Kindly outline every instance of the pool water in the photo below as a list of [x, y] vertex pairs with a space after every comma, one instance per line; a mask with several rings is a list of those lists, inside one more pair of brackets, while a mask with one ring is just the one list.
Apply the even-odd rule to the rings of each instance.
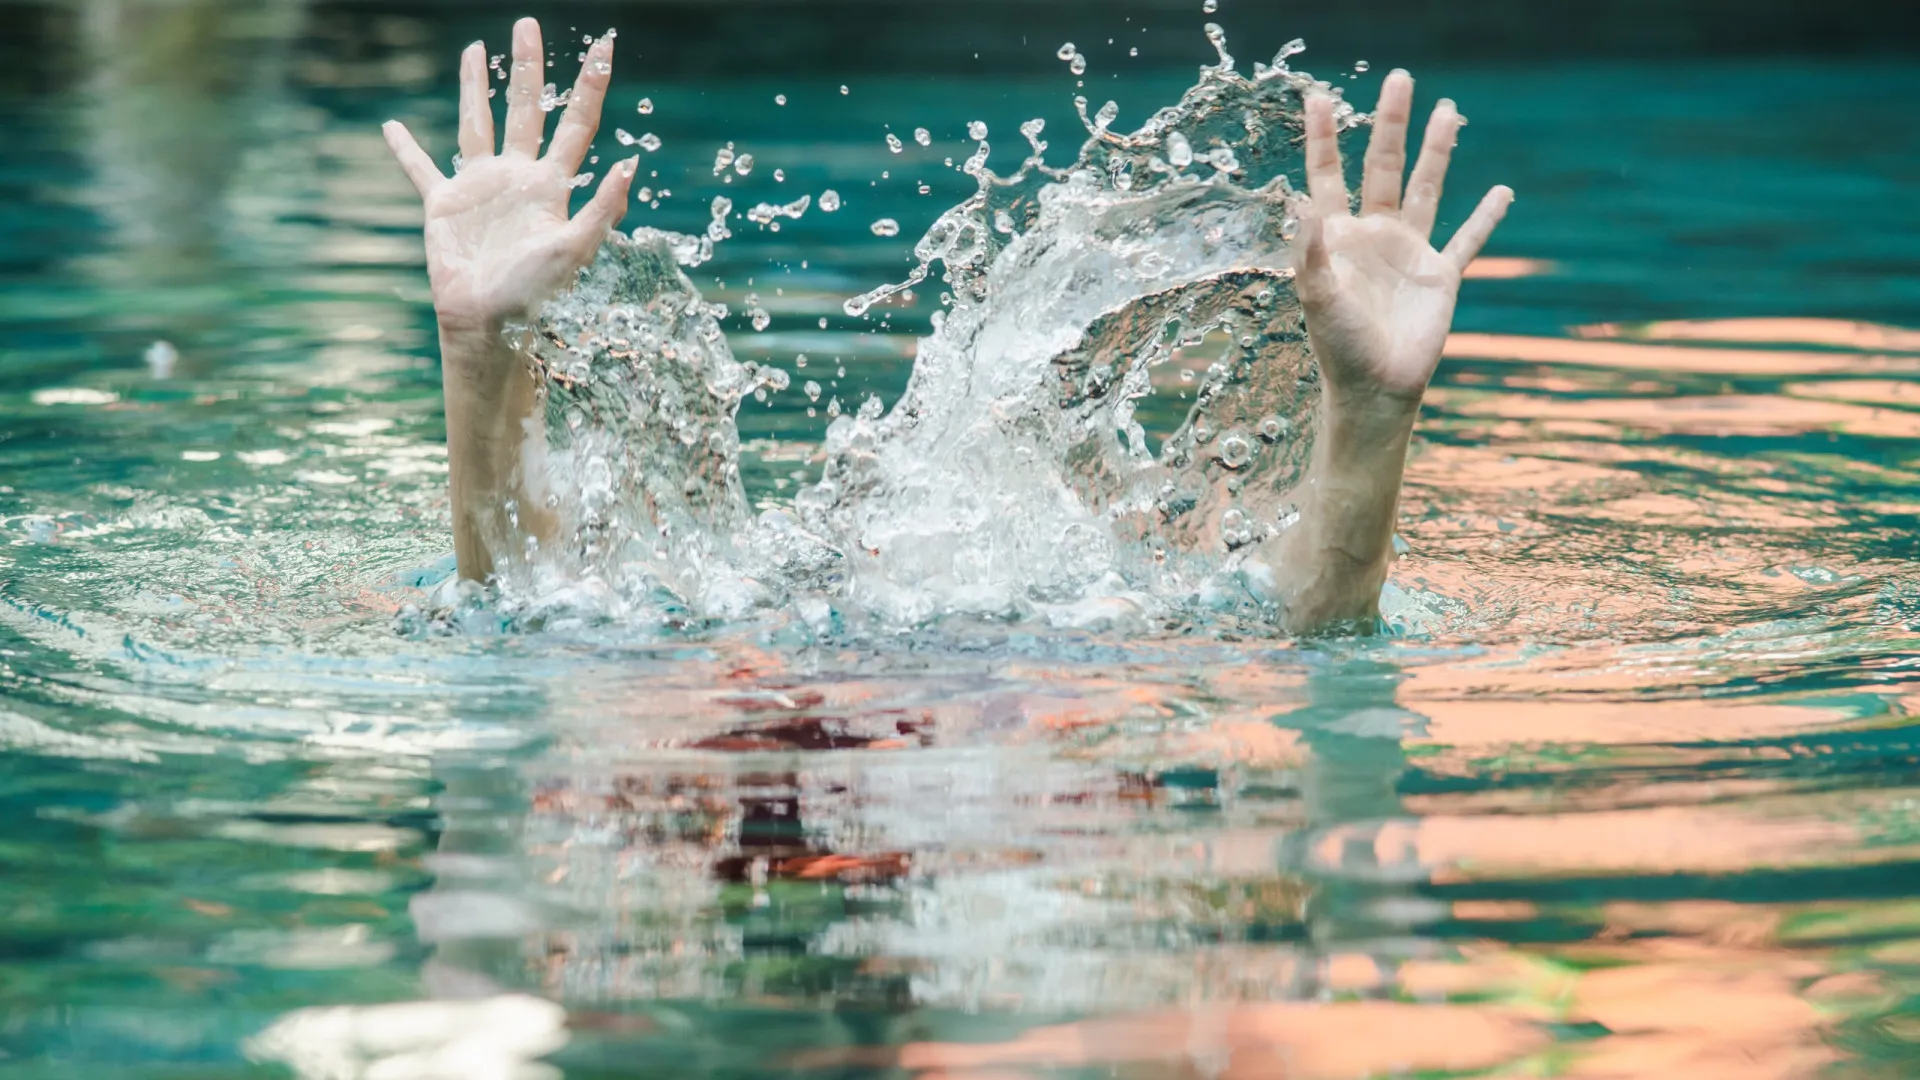
[[[1468, 117], [1442, 229], [1496, 181], [1520, 200], [1469, 284], [1410, 466], [1389, 637], [1304, 643], [1199, 630], [1126, 637], [984, 622], [811, 644], [726, 626], [669, 636], [592, 623], [533, 632], [421, 633], [400, 618], [450, 567], [443, 425], [415, 198], [383, 149], [377, 122], [398, 115], [444, 156], [452, 123], [452, 50], [431, 25], [389, 18], [349, 34], [268, 8], [220, 26], [97, 24], [0, 109], [0, 951], [0, 1077], [1306, 1077], [1907, 1077], [1920, 1070], [1920, 674], [1920, 582], [1909, 568], [1920, 526], [1920, 130], [1908, 121], [1920, 67], [1848, 62], [1421, 68], [1422, 94], [1456, 97]], [[742, 221], [695, 280], [731, 309], [734, 353], [790, 371], [794, 388], [741, 409], [749, 497], [777, 506], [815, 473], [830, 400], [896, 399], [939, 299], [930, 288], [877, 324], [844, 315], [843, 300], [905, 274], [913, 239], [973, 185], [942, 162], [972, 153], [968, 122], [1074, 131], [1074, 77], [873, 75], [651, 82], [621, 69], [599, 149], [614, 161], [613, 127], [660, 135], [637, 183], [673, 192], [626, 221], [698, 233], [717, 193], [743, 206], [837, 189], [845, 206], [766, 230]], [[1134, 123], [1193, 82], [1105, 50], [1090, 75]], [[728, 141], [758, 162], [724, 184], [711, 163]], [[1370, 104], [1386, 59], [1348, 90]]]

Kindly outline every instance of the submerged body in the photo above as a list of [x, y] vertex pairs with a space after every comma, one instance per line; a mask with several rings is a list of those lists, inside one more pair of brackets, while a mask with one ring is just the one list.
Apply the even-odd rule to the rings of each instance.
[[[1224, 55], [1213, 81], [1130, 137], [1097, 124], [1076, 168], [1048, 171], [1013, 221], [977, 155], [982, 195], [945, 216], [918, 248], [924, 265], [941, 260], [956, 301], [922, 349], [908, 393], [886, 416], [871, 406], [830, 430], [826, 478], [796, 499], [796, 514], [749, 519], [739, 493], [732, 409], [775, 375], [732, 361], [713, 315], [674, 263], [674, 238], [645, 231], [601, 248], [621, 216], [636, 162], [615, 164], [587, 208], [569, 221], [566, 199], [592, 138], [611, 71], [612, 35], [593, 43], [547, 155], [540, 157], [542, 54], [537, 23], [516, 24], [504, 146], [495, 153], [484, 47], [477, 43], [462, 57], [461, 171], [445, 178], [396, 122], [387, 138], [427, 203], [427, 243], [446, 385], [456, 549], [463, 578], [569, 574], [627, 598], [661, 589], [713, 616], [795, 598], [803, 614], [824, 595], [889, 623], [914, 623], [953, 612], [1125, 622], [1172, 594], [1215, 606], [1240, 605], [1296, 634], [1372, 627], [1389, 565], [1401, 477], [1422, 394], [1441, 355], [1462, 274], [1504, 214], [1512, 192], [1496, 187], [1443, 251], [1428, 243], [1460, 116], [1446, 100], [1435, 110], [1410, 180], [1402, 184], [1413, 81], [1396, 71], [1382, 89], [1357, 215], [1346, 190], [1337, 140], [1352, 111], [1282, 63], [1242, 80]], [[1186, 424], [1153, 452], [1132, 414], [1156, 364], [1209, 343], [1221, 338]], [[1253, 160], [1242, 166], [1228, 144], [1202, 155], [1217, 172], [1205, 181], [1182, 173], [1227, 92], [1251, 95], [1240, 130]], [[1307, 195], [1296, 195], [1284, 172], [1297, 127], [1304, 136]], [[599, 263], [563, 302], [544, 308], [596, 257]]]

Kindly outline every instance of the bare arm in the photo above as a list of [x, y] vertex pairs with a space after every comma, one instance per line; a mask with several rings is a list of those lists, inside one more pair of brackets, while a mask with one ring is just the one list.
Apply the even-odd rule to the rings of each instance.
[[529, 353], [508, 328], [531, 317], [541, 304], [569, 286], [624, 214], [637, 157], [613, 165], [582, 213], [569, 220], [568, 199], [594, 136], [611, 71], [612, 34], [593, 43], [545, 157], [539, 154], [547, 119], [539, 104], [546, 69], [539, 25], [523, 18], [514, 27], [505, 137], [497, 154], [485, 46], [475, 41], [462, 56], [459, 138], [462, 166], [452, 178], [442, 174], [401, 123], [389, 122], [384, 129], [388, 144], [423, 198], [426, 212], [425, 241], [441, 346], [456, 554], [461, 577], [484, 581], [502, 563], [518, 556], [526, 539], [551, 540], [555, 525], [533, 486], [529, 466], [545, 444]]
[[1412, 177], [1402, 189], [1413, 80], [1397, 70], [1384, 83], [1365, 166], [1360, 212], [1353, 214], [1343, 175], [1331, 98], [1315, 94], [1306, 101], [1306, 163], [1310, 202], [1294, 242], [1296, 285], [1325, 386], [1314, 456], [1296, 496], [1301, 516], [1294, 526], [1262, 544], [1254, 556], [1295, 634], [1368, 627], [1377, 618], [1380, 592], [1392, 561], [1392, 540], [1407, 450], [1423, 394], [1439, 361], [1450, 328], [1462, 275], [1501, 221], [1514, 196], [1509, 188], [1495, 186], [1442, 252], [1429, 243], [1460, 118], [1452, 102], [1443, 100], [1433, 112]]

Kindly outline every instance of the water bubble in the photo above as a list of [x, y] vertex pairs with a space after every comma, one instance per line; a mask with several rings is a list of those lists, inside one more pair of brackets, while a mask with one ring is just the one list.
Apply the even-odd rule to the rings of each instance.
[[931, 145], [931, 135], [927, 128], [916, 128], [914, 132], [914, 139], [919, 145], [925, 147]]
[[784, 94], [776, 94], [774, 99], [776, 106], [785, 106], [788, 102], [788, 97]]
[[823, 392], [821, 384], [816, 381], [808, 380], [803, 386], [803, 391], [811, 402], [817, 402]]
[[895, 220], [890, 218], [882, 218], [872, 223], [870, 227], [872, 233], [877, 236], [884, 237], [893, 237], [898, 235], [900, 231], [899, 223]]
[[651, 114], [654, 110], [654, 104], [650, 98], [642, 98], [638, 103], [637, 108], [637, 112], [642, 115], [646, 115]]
[[1191, 165], [1194, 156], [1190, 141], [1181, 133], [1176, 131], [1168, 134], [1165, 141], [1169, 164], [1176, 168], [1184, 168]]
[[740, 154], [733, 165], [737, 175], [746, 176], [750, 174], [754, 166], [754, 158], [752, 154]]
[[985, 140], [988, 136], [989, 130], [987, 125], [981, 121], [975, 120], [968, 124], [969, 137], [977, 142]]
[[649, 132], [639, 137], [638, 144], [643, 150], [650, 152], [658, 151], [662, 145], [661, 139], [656, 135]]
[[1254, 523], [1250, 515], [1238, 507], [1228, 509], [1222, 516], [1220, 522], [1221, 538], [1229, 549], [1240, 547], [1253, 542], [1256, 538]]
[[1364, 59], [1356, 62], [1354, 68], [1354, 72], [1364, 74], [1370, 70], [1370, 63]]
[[1216, 450], [1220, 463], [1230, 469], [1239, 469], [1244, 467], [1252, 460], [1253, 448], [1251, 441], [1244, 435], [1238, 432], [1230, 432], [1219, 441]]
[[997, 232], [1004, 234], [1010, 234], [1015, 230], [1015, 225], [1010, 215], [1004, 210], [997, 210], [994, 216], [994, 226]]
[[904, 148], [902, 141], [895, 134], [889, 133], [886, 136], [886, 142], [889, 149], [892, 153], [897, 154], [901, 153]]
[[1259, 426], [1259, 437], [1268, 442], [1276, 442], [1286, 434], [1290, 428], [1290, 421], [1284, 418], [1273, 415], [1262, 420]]
[[620, 145], [627, 146], [631, 146], [635, 144], [637, 140], [633, 135], [624, 129], [620, 128], [616, 128], [614, 134], [616, 140]]
[[822, 192], [818, 201], [819, 208], [824, 212], [830, 213], [839, 210], [842, 204], [841, 196], [834, 189], [829, 189]]

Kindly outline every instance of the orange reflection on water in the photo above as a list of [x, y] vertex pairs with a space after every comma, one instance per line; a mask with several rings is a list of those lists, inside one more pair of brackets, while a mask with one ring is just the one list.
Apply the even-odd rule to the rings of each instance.
[[1590, 339], [1620, 338], [1659, 341], [1700, 341], [1759, 344], [1821, 345], [1867, 351], [1920, 352], [1920, 331], [1866, 322], [1812, 318], [1754, 318], [1748, 319], [1682, 320], [1635, 324], [1604, 323], [1578, 327], [1572, 331], [1579, 337]]
[[1702, 347], [1476, 333], [1456, 333], [1449, 337], [1444, 354], [1451, 358], [1595, 366], [1666, 372], [1773, 375], [1873, 372], [1920, 372], [1920, 358], [1820, 352]]
[[1606, 423], [1669, 434], [1776, 436], [1829, 430], [1870, 437], [1920, 438], [1920, 414], [1844, 403], [1759, 395], [1727, 395], [1708, 397], [1564, 400], [1510, 395], [1476, 400], [1453, 400], [1449, 407], [1460, 415], [1535, 420], [1571, 420]]

